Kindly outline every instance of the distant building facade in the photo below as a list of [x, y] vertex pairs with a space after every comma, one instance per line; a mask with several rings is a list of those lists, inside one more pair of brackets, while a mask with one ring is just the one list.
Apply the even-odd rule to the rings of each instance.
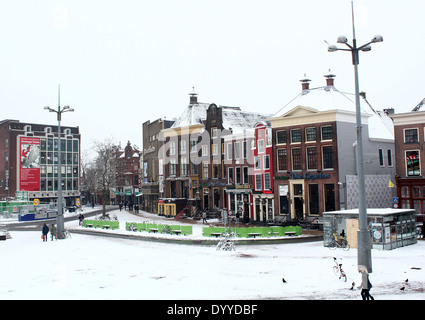
[[[238, 107], [219, 106], [213, 103], [202, 103], [197, 101], [197, 95], [193, 93], [190, 97], [190, 103], [171, 128], [162, 131], [165, 144], [159, 162], [163, 169], [161, 177], [164, 185], [163, 200], [169, 202], [178, 199], [189, 199], [189, 210], [225, 208], [228, 204], [227, 190], [228, 176], [226, 165], [230, 160], [227, 148], [224, 143], [224, 137], [230, 134], [239, 134], [250, 128], [256, 123], [263, 120], [268, 116], [255, 113], [244, 112]], [[176, 208], [177, 215], [180, 208]]]
[[134, 144], [133, 147], [129, 141], [123, 150], [120, 145], [114, 147], [113, 156], [116, 157], [116, 185], [114, 201], [117, 203], [122, 202], [126, 202], [131, 205], [138, 203], [138, 196], [140, 192], [139, 187], [140, 151]]
[[[158, 153], [163, 145], [163, 141], [160, 138], [161, 131], [170, 127], [173, 125], [174, 121], [163, 119], [158, 119], [152, 122], [148, 121], [143, 124], [143, 133], [142, 135], [143, 147], [141, 159], [139, 182], [141, 194], [141, 208], [146, 211], [153, 213], [158, 213], [158, 201], [160, 197], [160, 187], [159, 164]], [[163, 187], [161, 183], [161, 188]]]
[[425, 111], [413, 111], [406, 113], [394, 114], [390, 115], [394, 122], [396, 154], [396, 177], [397, 195], [399, 199], [398, 207], [415, 209], [418, 215], [417, 217], [419, 221], [424, 221], [425, 209], [425, 179], [424, 175], [425, 165]]
[[[302, 79], [302, 92], [280, 111], [280, 115], [269, 120], [273, 131], [274, 170], [274, 217], [279, 218], [300, 219], [320, 217], [324, 211], [358, 208], [358, 180], [356, 164], [357, 151], [356, 120], [354, 98], [337, 90], [334, 85], [334, 75], [326, 75], [326, 87], [309, 88], [309, 79]], [[364, 165], [367, 197], [367, 207], [376, 208], [391, 206], [393, 190], [387, 186], [395, 174], [394, 159], [394, 143], [392, 123], [385, 113], [376, 111], [368, 104], [364, 93], [361, 103], [363, 138]]]
[[[18, 120], [2, 120], [0, 124], [0, 198], [4, 199], [14, 197], [17, 191], [25, 193], [29, 200], [39, 199], [39, 203], [57, 203], [58, 178], [58, 126], [28, 123], [23, 123]], [[61, 143], [62, 165], [61, 169], [62, 183], [62, 193], [66, 206], [75, 205], [80, 196], [80, 141], [81, 137], [78, 127], [61, 126]]]

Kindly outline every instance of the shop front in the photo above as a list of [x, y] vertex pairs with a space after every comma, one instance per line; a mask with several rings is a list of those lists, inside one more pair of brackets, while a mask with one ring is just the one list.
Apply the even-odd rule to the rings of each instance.
[[230, 185], [226, 186], [227, 206], [227, 212], [229, 216], [234, 216], [239, 212], [239, 218], [241, 222], [249, 222], [249, 219], [252, 218], [252, 189], [251, 185]]
[[308, 172], [304, 174], [290, 173], [289, 176], [280, 176], [274, 177], [277, 183], [276, 188], [278, 191], [275, 196], [275, 200], [277, 216], [281, 219], [299, 220], [300, 219], [316, 218], [326, 211], [333, 211], [337, 209], [338, 199], [338, 193], [336, 189], [338, 185], [334, 177], [329, 173], [310, 173]]
[[[381, 209], [367, 208], [368, 227], [370, 232], [372, 249], [385, 250], [390, 250], [417, 243], [415, 227], [416, 213], [414, 209]], [[340, 211], [324, 212], [323, 216], [324, 245], [328, 246], [331, 241], [334, 234], [339, 235], [344, 234], [351, 248], [357, 248], [358, 213], [358, 209]]]
[[253, 206], [254, 212], [253, 217], [253, 221], [266, 223], [267, 222], [275, 222], [276, 218], [274, 212], [274, 194], [268, 193], [263, 193], [259, 194], [253, 194]]

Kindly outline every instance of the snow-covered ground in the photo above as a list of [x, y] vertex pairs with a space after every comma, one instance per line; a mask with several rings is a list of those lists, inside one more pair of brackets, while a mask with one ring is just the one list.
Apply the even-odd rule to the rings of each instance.
[[[257, 245], [236, 245], [235, 252], [217, 251], [215, 246], [200, 246], [137, 240], [109, 238], [74, 233], [69, 240], [41, 242], [41, 231], [11, 232], [12, 239], [0, 242], [0, 275], [0, 299], [152, 299], [171, 300], [175, 299], [190, 300], [207, 299], [360, 299], [360, 289], [349, 290], [353, 281], [358, 285], [360, 279], [356, 264], [357, 251], [353, 249], [346, 251], [325, 249], [322, 242]], [[372, 251], [373, 273], [369, 276], [373, 285], [371, 293], [377, 300], [390, 299], [425, 299], [425, 240], [414, 245], [390, 251]], [[145, 213], [135, 216], [126, 212], [117, 210], [110, 215], [117, 214], [121, 227], [118, 233], [135, 234], [125, 230], [125, 221], [155, 221], [159, 223], [181, 223]], [[335, 255], [349, 277], [346, 283], [339, 279], [332, 271]], [[194, 237], [201, 237], [202, 221], [194, 225]], [[67, 229], [79, 228], [77, 220], [66, 224]], [[282, 277], [288, 282], [283, 284]]]

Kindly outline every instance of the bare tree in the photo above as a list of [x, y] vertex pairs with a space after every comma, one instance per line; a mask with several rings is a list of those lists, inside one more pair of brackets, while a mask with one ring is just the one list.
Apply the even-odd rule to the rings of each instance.
[[116, 185], [116, 157], [113, 156], [114, 145], [112, 139], [102, 142], [96, 141], [93, 148], [96, 154], [95, 158], [94, 163], [96, 182], [96, 189], [100, 191], [102, 195], [103, 215], [104, 217], [106, 214], [106, 205], [110, 198], [110, 189]]

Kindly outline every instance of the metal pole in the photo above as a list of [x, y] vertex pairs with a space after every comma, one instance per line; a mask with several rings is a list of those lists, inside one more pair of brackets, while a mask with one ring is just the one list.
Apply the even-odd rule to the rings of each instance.
[[58, 109], [57, 113], [58, 127], [58, 205], [57, 228], [57, 234], [59, 239], [61, 235], [64, 230], [64, 218], [63, 214], [62, 193], [62, 180], [61, 169], [62, 165], [61, 144], [61, 121], [60, 98], [60, 84], [59, 87]]
[[363, 153], [362, 127], [359, 90], [358, 68], [359, 60], [359, 51], [357, 47], [355, 36], [354, 18], [353, 1], [352, 4], [353, 43], [352, 53], [353, 57], [354, 72], [355, 80], [355, 93], [356, 111], [357, 133], [357, 160], [358, 180], [359, 202], [359, 229], [357, 234], [358, 238], [358, 266], [365, 266], [370, 274], [372, 271], [371, 247], [370, 240], [370, 233], [367, 227], [366, 195], [365, 188], [364, 162]]

